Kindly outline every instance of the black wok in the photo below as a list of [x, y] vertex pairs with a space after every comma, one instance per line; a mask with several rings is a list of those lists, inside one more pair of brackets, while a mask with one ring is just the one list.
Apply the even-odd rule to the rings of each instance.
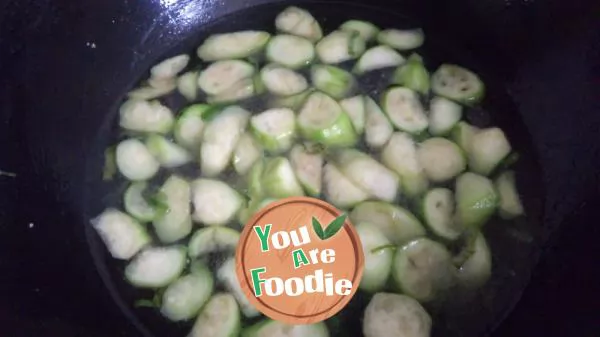
[[[0, 169], [17, 175], [2, 175], [2, 259], [0, 320], [4, 336], [33, 336], [41, 333], [51, 336], [182, 336], [186, 328], [167, 323], [151, 311], [132, 308], [134, 295], [123, 280], [87, 224], [114, 190], [99, 180], [103, 149], [108, 143], [119, 101], [152, 64], [164, 57], [193, 50], [208, 33], [252, 27], [271, 27], [274, 15], [290, 2], [254, 1], [190, 1], [164, 0], [108, 3], [90, 0], [70, 3], [57, 1], [11, 2], [3, 3], [0, 26], [2, 128], [0, 134], [7, 149]], [[527, 221], [514, 225], [498, 222], [487, 227], [497, 261], [489, 290], [466, 309], [457, 310], [434, 335], [479, 336], [493, 331], [498, 337], [534, 333], [556, 336], [591, 336], [600, 329], [594, 296], [600, 280], [597, 265], [598, 180], [600, 144], [596, 134], [600, 126], [599, 106], [600, 88], [600, 6], [590, 1], [462, 1], [458, 2], [374, 0], [364, 4], [358, 1], [294, 2], [312, 11], [328, 31], [347, 18], [362, 18], [387, 26], [418, 25], [424, 28], [429, 39], [425, 55], [432, 66], [444, 60], [464, 64], [481, 73], [490, 88], [484, 109], [472, 111], [469, 118], [477, 123], [500, 124], [524, 159], [516, 170], [529, 215]], [[348, 335], [359, 332], [359, 307], [348, 308]], [[500, 325], [524, 292], [524, 296], [508, 319]]]

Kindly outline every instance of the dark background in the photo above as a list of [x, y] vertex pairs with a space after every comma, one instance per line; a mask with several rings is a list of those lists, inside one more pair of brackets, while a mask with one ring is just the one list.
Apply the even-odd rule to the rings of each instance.
[[[22, 1], [0, 1], [0, 142], [3, 146], [0, 169], [17, 173], [17, 178], [0, 175], [0, 336], [138, 336], [106, 293], [98, 274], [91, 270], [92, 263], [72, 200], [74, 187], [84, 179], [74, 174], [77, 162], [83, 160], [92, 138], [69, 119], [59, 123], [66, 111], [83, 123], [90, 123], [86, 110], [117, 96], [130, 78], [127, 73], [141, 73], [157, 56], [156, 52], [145, 52], [158, 43], [167, 48], [177, 42], [177, 36], [222, 14], [251, 5], [252, 1], [180, 1], [181, 6], [165, 6], [176, 1]], [[510, 84], [512, 96], [521, 110], [536, 111], [524, 117], [543, 162], [553, 165], [543, 174], [547, 189], [545, 225], [552, 229], [548, 248], [517, 308], [494, 335], [600, 336], [600, 225], [599, 173], [600, 167], [600, 88], [600, 5], [592, 1], [559, 1], [467, 0], [454, 2], [404, 1], [416, 11], [428, 11], [439, 17], [454, 17], [457, 25], [447, 28], [468, 37], [466, 47], [480, 52], [480, 59], [504, 57], [505, 61], [498, 71]], [[176, 15], [186, 5], [201, 14], [189, 18]], [[59, 142], [63, 151], [43, 145], [49, 139]], [[389, 6], [396, 6], [394, 1], [374, 1]]]

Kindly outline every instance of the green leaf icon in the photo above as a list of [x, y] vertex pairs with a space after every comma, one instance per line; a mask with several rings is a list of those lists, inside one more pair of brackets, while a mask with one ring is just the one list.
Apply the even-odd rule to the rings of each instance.
[[323, 228], [319, 221], [314, 217], [312, 217], [312, 225], [314, 230], [318, 237], [322, 240], [326, 240], [334, 236], [343, 226], [347, 216], [346, 214], [342, 214], [335, 219], [323, 230]]
[[325, 228], [324, 235], [324, 239], [327, 239], [333, 237], [343, 226], [347, 216], [346, 214], [342, 214], [335, 219]]
[[324, 240], [324, 232], [322, 227], [319, 221], [314, 217], [312, 217], [312, 225], [315, 232], [318, 237], [322, 240]]

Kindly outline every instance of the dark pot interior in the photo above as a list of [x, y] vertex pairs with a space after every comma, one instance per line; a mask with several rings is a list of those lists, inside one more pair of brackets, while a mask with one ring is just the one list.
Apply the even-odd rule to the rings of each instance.
[[[182, 51], [190, 51], [210, 32], [269, 25], [275, 13], [288, 3], [253, 7], [270, 1], [155, 1], [109, 4], [94, 0], [75, 3], [23, 2], [6, 3], [0, 23], [0, 67], [3, 71], [1, 98], [3, 123], [0, 135], [9, 148], [0, 169], [18, 174], [15, 178], [2, 175], [2, 235], [2, 296], [0, 316], [5, 318], [10, 336], [26, 336], [41, 333], [57, 336], [132, 336], [144, 331], [170, 336], [173, 328], [146, 312], [130, 310], [125, 283], [105, 263], [96, 240], [85, 237], [87, 217], [98, 210], [101, 188], [85, 167], [97, 168], [120, 99], [157, 59]], [[348, 18], [358, 17], [389, 26], [415, 23], [424, 28], [432, 41], [424, 52], [432, 66], [444, 60], [465, 64], [481, 73], [490, 87], [487, 109], [470, 113], [474, 122], [497, 124], [504, 128], [525, 158], [519, 179], [530, 215], [524, 231], [496, 224], [490, 228], [490, 235], [499, 237], [496, 250], [506, 264], [498, 267], [504, 277], [497, 280], [492, 306], [485, 308], [485, 297], [474, 309], [483, 317], [495, 317], [475, 322], [462, 321], [444, 335], [471, 336], [490, 331], [510, 310], [529, 279], [529, 268], [541, 253], [542, 259], [513, 314], [494, 332], [497, 336], [522, 335], [524, 330], [549, 335], [591, 335], [598, 327], [592, 298], [600, 277], [595, 264], [597, 226], [599, 147], [597, 136], [600, 124], [599, 107], [600, 45], [599, 6], [591, 2], [477, 1], [446, 2], [426, 1], [380, 1], [361, 4], [357, 1], [317, 3], [298, 1], [324, 19], [324, 27], [329, 30]], [[520, 277], [507, 279], [511, 272]]]

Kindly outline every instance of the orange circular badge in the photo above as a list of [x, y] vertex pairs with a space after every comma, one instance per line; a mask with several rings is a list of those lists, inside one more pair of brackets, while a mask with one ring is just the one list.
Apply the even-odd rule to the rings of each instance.
[[236, 253], [237, 277], [246, 296], [257, 309], [270, 318], [290, 324], [308, 324], [320, 322], [334, 315], [346, 306], [358, 288], [362, 276], [364, 264], [364, 255], [359, 237], [346, 215], [331, 205], [318, 199], [305, 197], [294, 197], [284, 199], [270, 204], [252, 217], [243, 229]]

